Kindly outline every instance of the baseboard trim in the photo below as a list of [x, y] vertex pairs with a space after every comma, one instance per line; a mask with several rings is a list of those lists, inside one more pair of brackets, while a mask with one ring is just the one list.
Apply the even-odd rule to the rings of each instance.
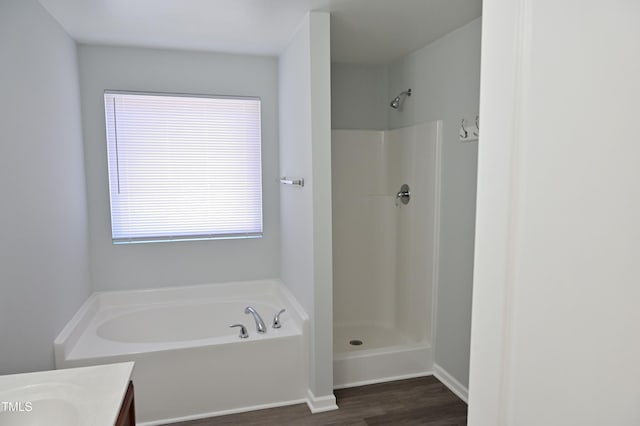
[[450, 390], [466, 403], [468, 404], [468, 388], [463, 385], [450, 374], [443, 368], [437, 364], [434, 364], [433, 367], [434, 376], [444, 384]]
[[310, 410], [313, 414], [328, 411], [334, 410], [338, 409], [336, 402], [335, 396], [332, 394], [320, 397], [316, 397], [310, 389], [307, 389], [307, 398], [306, 402]]
[[155, 420], [140, 422], [137, 423], [138, 426], [152, 426], [165, 425], [171, 423], [175, 423], [198, 420], [215, 417], [246, 412], [287, 406], [292, 405], [308, 403], [308, 400], [304, 399], [297, 399], [299, 400], [294, 400], [250, 406], [224, 410], [214, 411], [205, 413]]

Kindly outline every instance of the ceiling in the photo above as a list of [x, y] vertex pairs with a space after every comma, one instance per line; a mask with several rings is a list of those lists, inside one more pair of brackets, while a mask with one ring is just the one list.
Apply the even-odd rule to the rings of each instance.
[[39, 0], [43, 5], [76, 41], [83, 43], [150, 47], [268, 55], [278, 55], [285, 47], [306, 13], [313, 10], [331, 12], [331, 44], [332, 62], [379, 64], [388, 63], [431, 42], [481, 15], [482, 0], [70, 0]]

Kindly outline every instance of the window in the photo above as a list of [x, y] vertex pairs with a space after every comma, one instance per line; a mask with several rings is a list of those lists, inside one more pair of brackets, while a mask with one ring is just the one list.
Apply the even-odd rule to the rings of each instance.
[[112, 230], [113, 243], [120, 243], [226, 238], [262, 237], [261, 126], [261, 104], [258, 98], [223, 97], [106, 91], [104, 95], [105, 106]]

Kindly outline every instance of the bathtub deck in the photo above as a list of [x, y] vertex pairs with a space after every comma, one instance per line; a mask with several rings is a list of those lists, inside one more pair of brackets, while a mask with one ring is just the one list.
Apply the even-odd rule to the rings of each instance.
[[306, 405], [297, 405], [186, 422], [174, 423], [170, 426], [194, 426], [241, 425], [245, 424], [260, 425], [389, 425], [397, 424], [408, 425], [457, 425], [462, 426], [467, 424], [467, 405], [435, 378], [431, 376], [339, 390], [335, 391], [339, 410], [315, 414], [312, 415]]

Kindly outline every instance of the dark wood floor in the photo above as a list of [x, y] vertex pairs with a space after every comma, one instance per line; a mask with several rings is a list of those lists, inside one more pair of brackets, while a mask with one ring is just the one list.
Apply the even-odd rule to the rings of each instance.
[[171, 426], [258, 425], [310, 425], [314, 426], [343, 425], [353, 426], [394, 425], [463, 426], [467, 424], [467, 405], [433, 376], [344, 389], [334, 391], [339, 409], [323, 413], [311, 414], [307, 406], [303, 404], [217, 417], [187, 422], [175, 423]]

